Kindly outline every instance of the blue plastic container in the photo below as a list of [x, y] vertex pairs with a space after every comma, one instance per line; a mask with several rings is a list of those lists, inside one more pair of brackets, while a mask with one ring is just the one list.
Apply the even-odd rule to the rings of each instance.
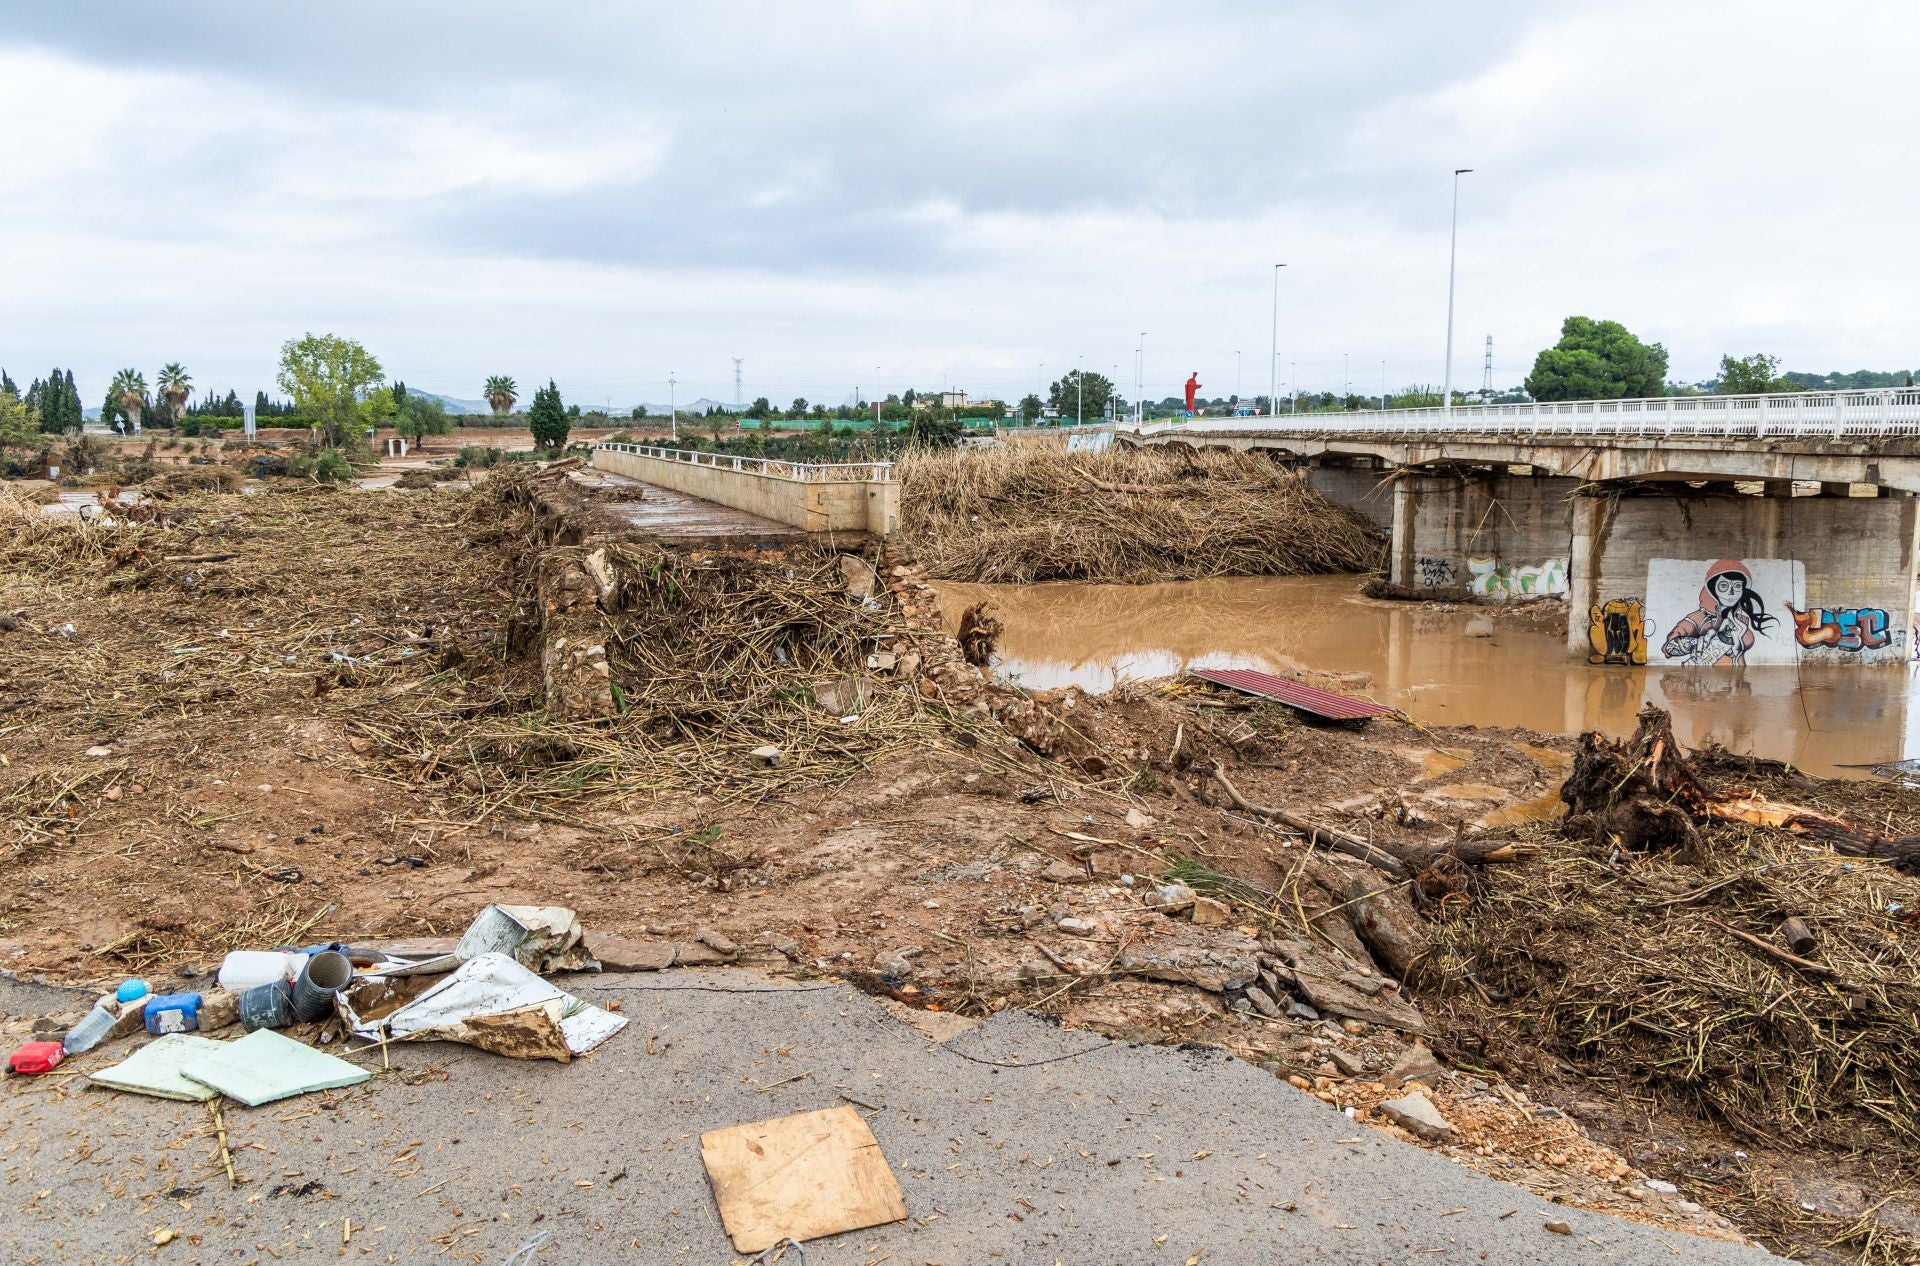
[[147, 1031], [155, 1035], [196, 1031], [199, 1026], [199, 1014], [202, 1003], [202, 995], [196, 992], [154, 996], [148, 999], [144, 1008], [144, 1020]]
[[123, 1005], [144, 997], [149, 994], [150, 990], [148, 983], [136, 978], [127, 980], [120, 984], [115, 995], [118, 1002]]

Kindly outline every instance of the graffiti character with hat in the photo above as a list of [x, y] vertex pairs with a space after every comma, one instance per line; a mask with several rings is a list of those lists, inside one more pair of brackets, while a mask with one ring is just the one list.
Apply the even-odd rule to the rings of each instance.
[[1695, 665], [1742, 665], [1757, 636], [1777, 619], [1765, 612], [1762, 597], [1754, 591], [1751, 570], [1740, 560], [1720, 560], [1712, 563], [1699, 596], [1700, 607], [1677, 621], [1666, 638], [1661, 650], [1668, 658]]

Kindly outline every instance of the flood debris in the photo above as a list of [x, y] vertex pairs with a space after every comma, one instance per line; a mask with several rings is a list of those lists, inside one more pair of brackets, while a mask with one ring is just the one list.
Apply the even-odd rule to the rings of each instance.
[[700, 1140], [702, 1159], [725, 1231], [738, 1253], [760, 1253], [786, 1240], [804, 1242], [835, 1234], [905, 1220], [908, 1215], [901, 1189], [866, 1120], [853, 1107], [841, 1106], [703, 1133]]
[[1261, 457], [1237, 453], [1160, 448], [1076, 454], [1038, 446], [1002, 446], [988, 449], [911, 450], [900, 463], [902, 532], [934, 579], [1004, 583], [1062, 580], [1138, 583], [1230, 575], [1292, 575], [1370, 570], [1381, 561], [1384, 539], [1370, 523], [1314, 491], [1302, 476]]

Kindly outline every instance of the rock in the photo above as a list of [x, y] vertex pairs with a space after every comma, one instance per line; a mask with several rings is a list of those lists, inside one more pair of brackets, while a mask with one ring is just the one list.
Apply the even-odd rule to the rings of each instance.
[[761, 935], [760, 940], [779, 953], [791, 960], [796, 960], [800, 955], [800, 948], [796, 942], [790, 938], [768, 932]]
[[1368, 1028], [1367, 1022], [1352, 1018], [1345, 1018], [1340, 1021], [1341, 1028], [1350, 1035], [1359, 1036], [1364, 1034]]
[[1154, 950], [1131, 948], [1122, 953], [1116, 964], [1118, 970], [1152, 979], [1193, 985], [1211, 992], [1224, 992], [1243, 988], [1258, 978], [1258, 963], [1254, 955], [1223, 949], [1205, 949], [1189, 947], [1175, 947], [1170, 949]]
[[1291, 1018], [1309, 1021], [1315, 1021], [1321, 1018], [1318, 1012], [1308, 1004], [1295, 1000], [1289, 1000], [1286, 1009], [1286, 1015]]
[[878, 583], [877, 573], [864, 559], [852, 554], [841, 554], [839, 561], [845, 584], [845, 592], [852, 598], [863, 600], [872, 596]]
[[1086, 866], [1057, 860], [1050, 863], [1041, 871], [1040, 878], [1045, 881], [1053, 883], [1083, 883], [1091, 879]]
[[1172, 914], [1191, 909], [1198, 897], [1190, 887], [1179, 883], [1155, 884], [1151, 905], [1163, 912]]
[[1573, 1233], [1570, 1224], [1564, 1221], [1555, 1220], [1542, 1223], [1545, 1230], [1556, 1234], [1569, 1236]]
[[881, 651], [868, 655], [867, 666], [872, 671], [890, 674], [898, 667], [898, 656], [892, 651]]
[[110, 746], [96, 745], [85, 749], [84, 756], [91, 758], [104, 758], [113, 756], [113, 750]]
[[752, 750], [748, 754], [750, 759], [757, 767], [768, 768], [777, 768], [782, 764], [784, 756], [782, 749], [775, 745], [765, 745]]
[[583, 937], [582, 945], [586, 952], [601, 963], [603, 970], [617, 972], [642, 972], [663, 970], [675, 965], [675, 946], [670, 942], [637, 942], [612, 934], [588, 931]]
[[223, 989], [205, 992], [203, 1001], [198, 1018], [199, 1030], [210, 1031], [223, 1028], [237, 1021], [238, 994]]
[[1098, 930], [1097, 925], [1087, 920], [1075, 917], [1070, 916], [1057, 919], [1055, 926], [1061, 930], [1074, 935], [1085, 936], [1094, 935]]
[[673, 947], [674, 951], [673, 966], [715, 966], [733, 962], [733, 955], [723, 953], [697, 941], [676, 943]]
[[1445, 1071], [1426, 1044], [1417, 1042], [1394, 1063], [1388, 1078], [1389, 1084], [1397, 1086], [1416, 1080], [1430, 1083]]
[[1650, 1178], [1646, 1180], [1644, 1184], [1647, 1189], [1663, 1194], [1670, 1195], [1677, 1194], [1678, 1189], [1675, 1184], [1663, 1180]]
[[1192, 920], [1198, 926], [1225, 926], [1230, 924], [1232, 919], [1231, 909], [1224, 902], [1204, 896], [1196, 896], [1193, 903]]
[[1351, 1078], [1360, 1076], [1366, 1069], [1366, 1063], [1360, 1056], [1336, 1047], [1329, 1052], [1329, 1059], [1341, 1075]]
[[719, 932], [709, 929], [699, 929], [695, 934], [696, 941], [724, 955], [737, 956], [738, 948], [737, 944]]
[[1135, 829], [1143, 829], [1157, 823], [1155, 818], [1142, 812], [1138, 808], [1130, 807], [1127, 812], [1124, 820], [1126, 825]]
[[1254, 1010], [1265, 1017], [1279, 1018], [1282, 1012], [1275, 998], [1265, 990], [1255, 985], [1248, 985], [1245, 997]]
[[875, 957], [875, 966], [882, 973], [898, 977], [909, 976], [913, 970], [912, 959], [923, 954], [924, 950], [916, 945], [897, 950], [883, 951]]
[[1383, 1101], [1378, 1109], [1391, 1121], [1419, 1137], [1432, 1141], [1446, 1142], [1454, 1136], [1454, 1129], [1439, 1112], [1425, 1094], [1415, 1091], [1399, 1098]]

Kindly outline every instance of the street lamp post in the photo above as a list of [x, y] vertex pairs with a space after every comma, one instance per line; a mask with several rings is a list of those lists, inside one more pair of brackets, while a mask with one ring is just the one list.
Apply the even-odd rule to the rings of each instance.
[[669, 381], [670, 391], [670, 436], [677, 444], [677, 400], [675, 371], [670, 369]]
[[1274, 266], [1273, 279], [1272, 321], [1270, 332], [1270, 364], [1271, 368], [1269, 404], [1269, 416], [1273, 416], [1277, 411], [1277, 318], [1278, 284], [1281, 269], [1287, 265], [1277, 262]]
[[1455, 169], [1453, 173], [1453, 190], [1449, 258], [1449, 279], [1445, 358], [1443, 376], [1443, 411], [1451, 411], [1451, 365], [1457, 236], [1458, 175], [1471, 173], [1473, 169]]

